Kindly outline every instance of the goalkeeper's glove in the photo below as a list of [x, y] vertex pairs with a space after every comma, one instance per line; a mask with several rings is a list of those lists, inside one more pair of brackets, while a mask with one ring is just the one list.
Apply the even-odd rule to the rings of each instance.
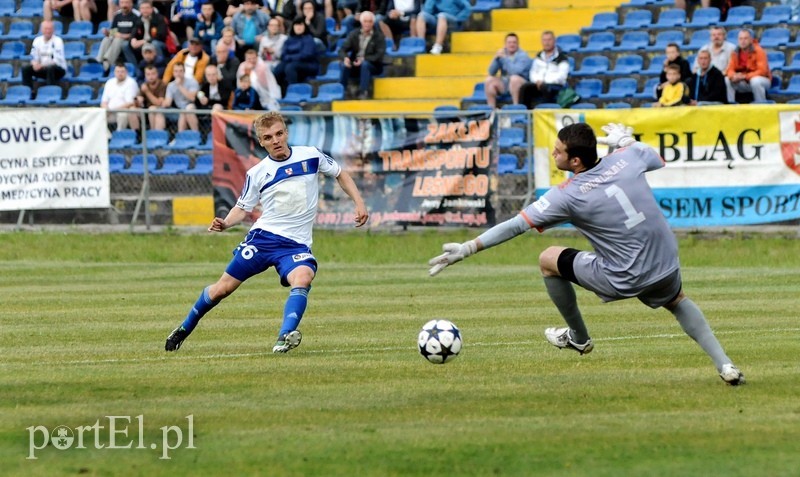
[[611, 148], [626, 147], [632, 144], [636, 141], [633, 136], [633, 128], [622, 124], [609, 123], [601, 128], [606, 134], [606, 137], [597, 137], [597, 143], [604, 144]]
[[431, 267], [429, 271], [430, 276], [434, 276], [448, 266], [456, 263], [477, 252], [477, 244], [473, 239], [462, 244], [456, 243], [447, 243], [442, 246], [444, 253], [431, 259], [428, 263]]

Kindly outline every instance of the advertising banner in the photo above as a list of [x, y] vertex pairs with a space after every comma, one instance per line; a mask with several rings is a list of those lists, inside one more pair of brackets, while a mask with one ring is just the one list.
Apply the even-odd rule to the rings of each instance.
[[[666, 167], [646, 175], [666, 218], [675, 227], [724, 226], [775, 223], [800, 219], [800, 109], [795, 105], [739, 105], [734, 108], [727, 106], [716, 106], [619, 110], [547, 110], [534, 112], [535, 170], [537, 196], [568, 178], [567, 174], [556, 169], [551, 155], [557, 132], [565, 125], [577, 122], [586, 122], [601, 136], [601, 126], [611, 122], [626, 124], [634, 128], [637, 139], [655, 148], [666, 162]], [[607, 151], [604, 145], [597, 149], [602, 157]]]
[[110, 195], [106, 112], [99, 108], [74, 108], [70, 109], [7, 109], [0, 113], [0, 210], [70, 209], [75, 208], [104, 208], [110, 206]]
[[[370, 212], [370, 226], [485, 226], [494, 224], [495, 218], [491, 203], [494, 186], [489, 169], [497, 163], [493, 147], [493, 116], [481, 111], [466, 116], [380, 117], [301, 115], [285, 114], [289, 130], [289, 145], [312, 145], [336, 159], [354, 178]], [[214, 170], [212, 178], [216, 213], [222, 215], [234, 205], [243, 185], [246, 171], [268, 155], [258, 142], [252, 124], [257, 114], [216, 113], [213, 117], [214, 157]], [[352, 201], [339, 189], [334, 179], [324, 179], [317, 219], [318, 224], [334, 227], [352, 227]]]

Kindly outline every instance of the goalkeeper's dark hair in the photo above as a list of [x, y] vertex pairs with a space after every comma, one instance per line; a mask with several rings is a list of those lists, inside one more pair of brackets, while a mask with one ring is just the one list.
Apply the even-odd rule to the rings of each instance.
[[590, 126], [584, 123], [574, 123], [563, 128], [559, 131], [557, 137], [565, 146], [568, 157], [578, 157], [581, 161], [586, 169], [590, 169], [596, 165], [598, 161], [597, 148], [597, 140], [594, 132]]

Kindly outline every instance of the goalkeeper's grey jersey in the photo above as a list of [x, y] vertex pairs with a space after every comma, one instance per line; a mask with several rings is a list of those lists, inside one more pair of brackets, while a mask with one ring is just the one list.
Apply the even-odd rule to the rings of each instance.
[[646, 181], [645, 172], [663, 167], [665, 163], [653, 148], [637, 142], [628, 147], [619, 149], [604, 158], [594, 168], [582, 172], [549, 191], [522, 211], [521, 215], [531, 227], [541, 230], [569, 222], [585, 235], [596, 251], [600, 265], [613, 285], [620, 291], [635, 291], [656, 282], [679, 268], [677, 242]]

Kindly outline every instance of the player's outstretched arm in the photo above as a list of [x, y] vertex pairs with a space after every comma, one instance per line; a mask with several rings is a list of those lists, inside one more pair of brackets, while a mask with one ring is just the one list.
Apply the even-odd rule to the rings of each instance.
[[353, 201], [355, 205], [355, 212], [354, 221], [356, 227], [361, 227], [368, 221], [369, 215], [366, 207], [359, 191], [351, 176], [345, 171], [343, 169], [337, 177], [337, 181], [342, 189]]
[[242, 222], [248, 213], [245, 210], [239, 207], [234, 207], [229, 212], [225, 218], [215, 217], [208, 229], [209, 232], [220, 232], [236, 225]]

